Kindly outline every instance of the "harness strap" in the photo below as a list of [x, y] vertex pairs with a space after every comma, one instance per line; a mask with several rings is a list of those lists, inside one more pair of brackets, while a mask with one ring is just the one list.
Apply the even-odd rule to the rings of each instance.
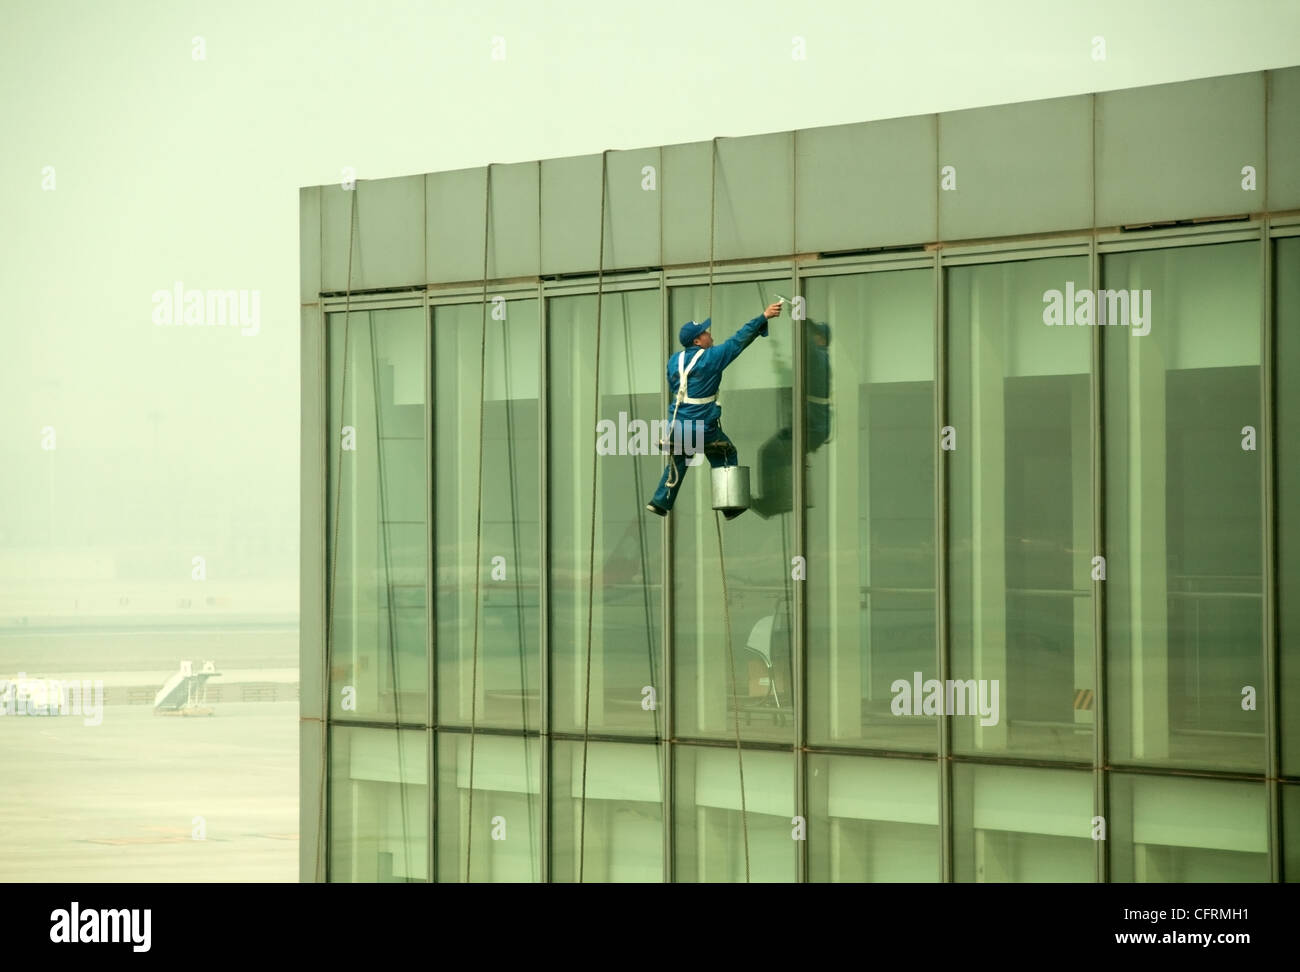
[[716, 401], [717, 395], [701, 398], [692, 398], [687, 395], [688, 385], [687, 379], [691, 371], [706, 349], [700, 348], [692, 358], [689, 364], [685, 364], [686, 350], [681, 351], [678, 359], [679, 387], [676, 397], [677, 404], [707, 404]]

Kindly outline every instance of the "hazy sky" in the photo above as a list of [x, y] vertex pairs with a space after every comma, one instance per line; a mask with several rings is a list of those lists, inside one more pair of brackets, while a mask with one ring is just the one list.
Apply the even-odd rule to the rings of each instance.
[[[1135, 86], [1300, 64], [1300, 2], [1293, 0], [1149, 0], [795, 3], [658, 0], [654, 3], [418, 2], [97, 0], [2, 3], [0, 42], [0, 223], [4, 229], [0, 450], [0, 578], [30, 575], [37, 555], [94, 551], [103, 569], [188, 578], [190, 547], [224, 551], [224, 576], [279, 576], [287, 610], [296, 608], [299, 407], [298, 187], [339, 181], [345, 165], [363, 179], [826, 125]], [[151, 297], [178, 281], [188, 288], [260, 291], [259, 329], [155, 327]], [[41, 568], [52, 590], [84, 568], [66, 556]], [[490, 59], [492, 35], [505, 37], [506, 59]], [[807, 60], [790, 56], [794, 35], [806, 38]], [[1091, 58], [1095, 36], [1105, 37], [1106, 60]], [[41, 449], [44, 428], [54, 428], [54, 450]]]

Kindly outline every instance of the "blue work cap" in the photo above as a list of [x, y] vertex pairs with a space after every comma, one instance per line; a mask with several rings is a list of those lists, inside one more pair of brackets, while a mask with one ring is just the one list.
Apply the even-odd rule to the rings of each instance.
[[683, 347], [690, 347], [699, 336], [710, 328], [711, 324], [711, 317], [702, 322], [691, 321], [683, 325], [679, 333], [679, 338], [680, 342]]
[[811, 321], [812, 326], [814, 333], [824, 338], [829, 342], [830, 338], [830, 328], [826, 323], [822, 322]]

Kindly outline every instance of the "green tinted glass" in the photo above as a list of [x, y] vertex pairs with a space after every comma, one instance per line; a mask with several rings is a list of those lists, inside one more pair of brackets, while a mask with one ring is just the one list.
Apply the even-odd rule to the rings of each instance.
[[1113, 882], [1183, 883], [1216, 882], [1257, 882], [1269, 880], [1266, 792], [1264, 784], [1115, 773], [1110, 778], [1110, 831], [1107, 836]]
[[663, 881], [664, 813], [662, 787], [662, 751], [659, 745], [590, 741], [587, 745], [584, 794], [584, 748], [582, 742], [555, 742], [552, 749], [551, 826], [552, 882], [610, 882], [654, 883]]
[[878, 759], [810, 753], [808, 761], [809, 818], [808, 829], [809, 880], [816, 882], [936, 882], [941, 880], [939, 817], [939, 764], [933, 759]]
[[805, 351], [805, 440], [807, 459], [807, 612], [808, 728], [812, 743], [848, 743], [879, 748], [935, 751], [938, 741], [934, 715], [896, 711], [893, 683], [901, 677], [910, 685], [915, 671], [933, 675], [936, 664], [934, 362], [934, 271], [924, 269], [812, 278], [805, 283], [808, 321], [801, 326]]
[[[540, 550], [539, 353], [541, 343], [537, 299], [506, 300], [487, 309], [485, 351], [482, 306], [475, 303], [433, 309], [434, 388], [439, 405], [434, 414], [436, 631], [439, 724], [534, 728], [539, 724], [540, 648], [539, 577]], [[482, 444], [482, 478], [479, 482], [480, 440]]]
[[[792, 419], [792, 323], [788, 310], [769, 324], [769, 338], [757, 337], [725, 371], [717, 398], [722, 410], [720, 425], [737, 449], [739, 465], [749, 467], [754, 506], [734, 523], [721, 523], [730, 616], [724, 610], [723, 581], [716, 523], [723, 518], [713, 512], [710, 468], [707, 462], [688, 468], [671, 517], [674, 546], [675, 715], [678, 735], [729, 738], [738, 717], [744, 738], [790, 740], [793, 733], [790, 687], [793, 608], [794, 515], [789, 506], [792, 458], [788, 443]], [[786, 293], [789, 280], [714, 285], [712, 313], [714, 341], [721, 343], [773, 301], [774, 292]], [[709, 317], [709, 287], [674, 288], [670, 295], [670, 328], [675, 336], [682, 323]], [[667, 353], [657, 369], [664, 383]]]
[[331, 598], [330, 706], [333, 718], [380, 718], [419, 724], [427, 721], [427, 495], [425, 329], [420, 308], [329, 315], [329, 493], [326, 530]]
[[675, 825], [676, 881], [682, 882], [730, 883], [746, 881], [746, 858], [750, 882], [790, 882], [796, 880], [797, 851], [794, 836], [794, 755], [788, 752], [747, 751], [743, 752], [744, 804], [740, 784], [742, 765], [734, 748], [679, 746], [675, 757]]
[[528, 737], [444, 732], [438, 734], [437, 872], [439, 882], [473, 882], [535, 883], [541, 879], [540, 745], [537, 736]]
[[955, 881], [987, 883], [1022, 882], [1095, 882], [1097, 871], [1097, 842], [1093, 840], [1093, 775], [1089, 772], [1024, 767], [960, 764], [953, 766], [953, 872]]
[[958, 267], [947, 271], [948, 424], [952, 430], [946, 458], [948, 477], [951, 676], [962, 684], [943, 688], [944, 711], [952, 715], [954, 752], [1008, 753], [1090, 761], [1093, 747], [1094, 640], [1091, 569], [1093, 518], [1091, 459], [1091, 327], [1048, 323], [1053, 305], [1088, 285], [1088, 260], [1074, 257]]
[[[661, 720], [656, 697], [662, 690], [662, 522], [644, 511], [664, 465], [653, 446], [650, 422], [662, 419], [663, 378], [658, 366], [661, 326], [659, 290], [606, 294], [601, 319], [599, 408], [595, 402], [596, 295], [554, 298], [548, 304], [550, 615], [554, 729], [572, 731], [629, 732], [654, 737]], [[585, 671], [588, 624], [592, 630], [590, 686]], [[596, 476], [596, 516], [592, 518], [592, 469]]]
[[417, 730], [394, 730], [352, 727], [333, 727], [330, 737], [331, 752], [329, 789], [330, 881], [372, 883], [428, 880], [429, 799], [426, 731]]
[[1263, 706], [1244, 707], [1243, 688], [1263, 692], [1261, 454], [1261, 372], [1259, 246], [1253, 242], [1114, 254], [1102, 261], [1105, 287], [1143, 296], [1150, 333], [1110, 326], [1103, 332], [1107, 629], [1110, 750], [1115, 762], [1263, 771], [1265, 751]]

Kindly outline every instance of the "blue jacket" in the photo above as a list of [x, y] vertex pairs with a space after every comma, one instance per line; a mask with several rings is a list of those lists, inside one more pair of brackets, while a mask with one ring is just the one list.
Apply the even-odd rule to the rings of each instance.
[[[730, 338], [703, 351], [687, 377], [687, 396], [694, 398], [705, 398], [717, 394], [723, 372], [758, 335], [768, 336], [767, 318], [761, 314], [740, 327]], [[667, 417], [671, 422], [679, 382], [678, 371], [679, 355], [686, 354], [682, 367], [687, 367], [700, 348], [693, 346], [677, 351], [669, 358], [666, 370], [670, 397]], [[677, 411], [677, 421], [702, 421], [709, 425], [720, 419], [721, 409], [716, 401], [706, 404], [681, 404]]]

